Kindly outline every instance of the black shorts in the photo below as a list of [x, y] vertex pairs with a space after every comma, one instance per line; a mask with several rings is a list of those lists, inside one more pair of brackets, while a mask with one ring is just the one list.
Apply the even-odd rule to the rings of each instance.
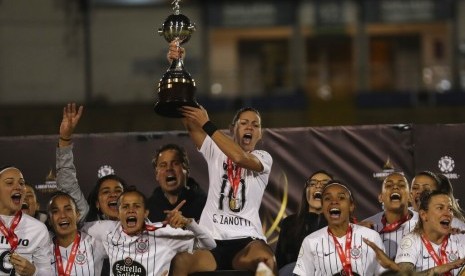
[[211, 252], [215, 259], [217, 266], [217, 270], [233, 270], [232, 263], [233, 259], [239, 251], [246, 247], [249, 243], [255, 240], [260, 240], [249, 237], [247, 238], [236, 239], [230, 240], [215, 240], [217, 245]]

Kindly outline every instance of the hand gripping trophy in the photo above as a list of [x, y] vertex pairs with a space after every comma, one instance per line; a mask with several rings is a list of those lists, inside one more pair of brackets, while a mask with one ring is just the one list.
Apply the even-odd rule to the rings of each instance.
[[[179, 118], [183, 116], [177, 111], [179, 107], [188, 105], [198, 107], [199, 105], [194, 97], [196, 88], [195, 83], [190, 74], [185, 70], [182, 57], [178, 59], [173, 60], [170, 66], [158, 83], [158, 100], [154, 107], [155, 112], [161, 116]], [[191, 35], [195, 30], [195, 25], [191, 24], [189, 18], [180, 13], [179, 0], [172, 1], [174, 13], [168, 16], [161, 27], [158, 32], [169, 43], [175, 40], [180, 44], [186, 43], [190, 39]]]

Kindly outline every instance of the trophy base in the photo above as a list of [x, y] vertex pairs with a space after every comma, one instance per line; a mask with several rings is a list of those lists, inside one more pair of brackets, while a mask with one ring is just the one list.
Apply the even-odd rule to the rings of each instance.
[[200, 107], [199, 105], [195, 100], [191, 101], [178, 101], [174, 100], [176, 101], [160, 102], [160, 101], [156, 103], [154, 107], [154, 111], [158, 114], [165, 117], [178, 118], [182, 118], [183, 116], [178, 110], [179, 107], [185, 106]]
[[188, 106], [199, 107], [199, 105], [195, 99], [194, 95], [196, 90], [195, 83], [186, 72], [168, 71], [163, 77], [159, 83], [158, 88], [158, 100], [154, 107], [156, 113], [162, 116], [176, 118], [182, 118], [183, 116], [177, 109], [183, 106]]

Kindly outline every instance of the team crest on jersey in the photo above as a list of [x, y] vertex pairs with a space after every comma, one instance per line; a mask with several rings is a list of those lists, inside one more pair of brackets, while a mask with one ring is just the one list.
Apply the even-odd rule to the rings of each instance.
[[361, 244], [359, 247], [355, 246], [355, 247], [351, 249], [350, 254], [351, 252], [351, 257], [354, 259], [358, 259], [361, 255], [362, 251], [361, 248]]
[[148, 244], [148, 239], [145, 239], [141, 238], [136, 241], [136, 251], [139, 253], [143, 253], [147, 252], [149, 247]]
[[133, 260], [129, 257], [128, 257], [123, 260], [120, 260], [114, 263], [113, 268], [112, 266], [113, 275], [118, 276], [143, 276], [147, 275], [145, 267], [144, 267], [139, 263], [138, 262]]
[[451, 262], [455, 261], [459, 259], [459, 256], [457, 251], [453, 252], [447, 252], [448, 254], [448, 258], [450, 262]]
[[78, 265], [82, 265], [86, 263], [87, 261], [86, 255], [86, 251], [78, 251], [76, 256], [75, 259], [75, 263], [80, 264]]

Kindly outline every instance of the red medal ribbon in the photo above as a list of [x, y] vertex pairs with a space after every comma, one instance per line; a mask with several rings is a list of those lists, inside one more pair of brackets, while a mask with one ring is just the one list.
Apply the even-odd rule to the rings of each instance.
[[[449, 235], [446, 235], [443, 240], [441, 244], [440, 251], [440, 256], [437, 255], [432, 246], [429, 240], [422, 233], [421, 238], [421, 239], [431, 257], [432, 257], [437, 266], [448, 263], [448, 261], [446, 253], [446, 249], [448, 242]], [[447, 276], [451, 276], [453, 274], [450, 272], [449, 272], [442, 274]]]
[[233, 168], [233, 163], [231, 159], [229, 157], [227, 160], [227, 171], [229, 182], [233, 189], [233, 197], [236, 198], [237, 193], [239, 186], [241, 178], [241, 167], [240, 167], [236, 165], [235, 171]]
[[[154, 225], [149, 225], [145, 223], [144, 224], [142, 227], [142, 229], [139, 233], [138, 231], [137, 234], [137, 235], [139, 234], [143, 231], [145, 230], [148, 231], [154, 231], [158, 229], [166, 227], [167, 224], [162, 224], [161, 228]], [[125, 234], [129, 235], [122, 227], [121, 225], [122, 230]], [[133, 235], [131, 236], [135, 236], [136, 234], [133, 234], [135, 235]]]
[[385, 216], [384, 213], [381, 221], [383, 225], [383, 228], [378, 232], [381, 233], [379, 234], [392, 232], [396, 230], [405, 222], [410, 219], [409, 213], [406, 214], [406, 215], [402, 217], [398, 220], [390, 224], [387, 224], [387, 221]]
[[152, 225], [145, 224], [144, 226], [145, 230], [150, 231], [154, 231], [158, 229], [163, 228], [167, 225], [165, 224], [164, 224], [160, 227], [159, 227]]
[[58, 243], [55, 237], [54, 242], [54, 246], [56, 265], [57, 271], [59, 276], [67, 276], [71, 275], [71, 270], [74, 263], [77, 252], [77, 250], [79, 246], [81, 237], [79, 232], [77, 232], [75, 237], [68, 260], [66, 267], [66, 271], [63, 270], [63, 264], [61, 255]]
[[344, 271], [347, 275], [352, 276], [353, 274], [351, 266], [350, 255], [351, 248], [352, 232], [352, 228], [349, 224], [348, 227], [346, 234], [345, 250], [345, 254], [344, 252], [341, 245], [338, 241], [337, 238], [332, 232], [328, 226], [328, 233], [333, 239], [338, 254], [340, 259], [343, 266]]
[[22, 213], [20, 209], [15, 215], [12, 221], [10, 228], [6, 227], [4, 222], [0, 217], [0, 230], [7, 240], [10, 245], [10, 253], [14, 252], [18, 246], [19, 240], [17, 236], [14, 232], [15, 229], [18, 225], [22, 217]]

